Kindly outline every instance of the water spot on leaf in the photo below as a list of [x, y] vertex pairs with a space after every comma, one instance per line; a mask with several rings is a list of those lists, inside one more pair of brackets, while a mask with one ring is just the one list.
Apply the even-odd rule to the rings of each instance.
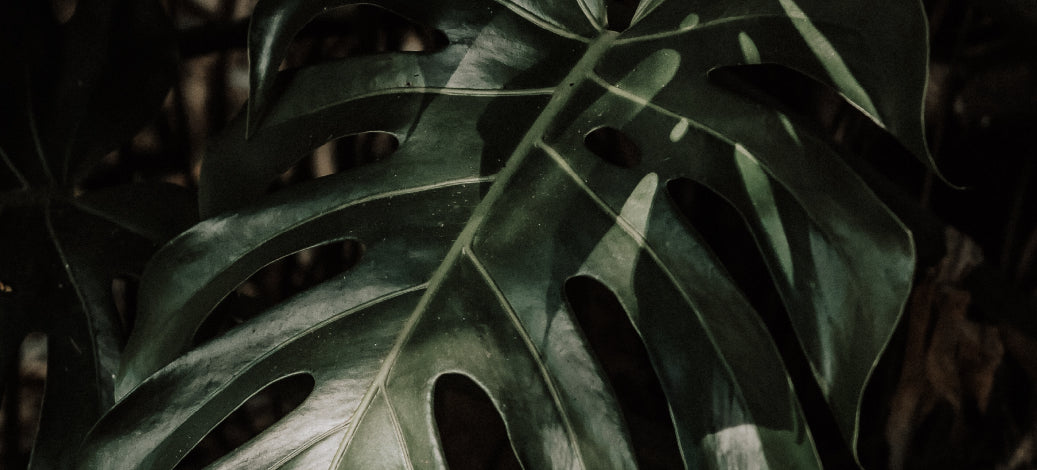
[[47, 377], [48, 349], [48, 336], [42, 333], [34, 332], [26, 335], [17, 351], [17, 359], [9, 364], [9, 369], [2, 371], [5, 386], [0, 406], [0, 447], [3, 459], [0, 464], [6, 464], [12, 468], [26, 468], [37, 435]]
[[315, 383], [314, 378], [307, 373], [299, 373], [276, 380], [263, 388], [239, 406], [203, 437], [195, 446], [175, 467], [178, 470], [201, 469], [241, 446], [267, 429], [296, 409], [312, 391]]
[[485, 391], [471, 379], [461, 374], [451, 373], [438, 378], [434, 387], [434, 416], [442, 448], [448, 467], [452, 470], [474, 470], [489, 469], [508, 470], [521, 468], [508, 435], [506, 427], [497, 409]]
[[620, 405], [627, 424], [637, 460], [641, 468], [684, 468], [670, 414], [667, 400], [643, 342], [630, 320], [629, 316], [612, 291], [600, 282], [588, 276], [578, 276], [568, 280], [565, 285], [566, 296], [575, 318], [602, 368]]
[[332, 242], [299, 251], [269, 263], [244, 281], [218, 304], [198, 328], [191, 344], [197, 345], [214, 338], [296, 294], [343, 273], [355, 265], [362, 258], [363, 244], [354, 240]]
[[589, 150], [609, 163], [625, 168], [630, 168], [639, 164], [642, 158], [640, 150], [634, 141], [622, 131], [611, 127], [600, 127], [587, 134], [584, 141], [585, 145]]
[[344, 137], [327, 142], [286, 170], [268, 188], [269, 193], [300, 182], [326, 176], [387, 158], [399, 148], [399, 141], [394, 135], [386, 132], [373, 131]]
[[432, 52], [440, 50], [449, 45], [449, 40], [443, 31], [416, 23], [385, 9], [371, 5], [350, 5], [330, 9], [314, 18], [296, 35], [280, 69], [291, 69], [345, 57], [384, 52]]

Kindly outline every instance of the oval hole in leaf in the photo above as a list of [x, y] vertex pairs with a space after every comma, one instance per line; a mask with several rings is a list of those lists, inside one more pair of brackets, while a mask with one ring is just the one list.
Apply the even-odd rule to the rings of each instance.
[[497, 409], [485, 391], [467, 376], [455, 373], [439, 376], [434, 387], [434, 417], [448, 467], [452, 470], [480, 470], [484, 469], [507, 470], [522, 468], [515, 454], [504, 423]]
[[764, 316], [774, 311], [784, 314], [784, 306], [776, 289], [771, 281], [770, 274], [759, 252], [752, 235], [740, 214], [727, 200], [704, 185], [686, 178], [679, 178], [667, 182], [667, 192], [676, 207], [693, 229], [699, 233], [755, 309]]
[[6, 384], [0, 409], [0, 429], [3, 454], [0, 467], [7, 468], [26, 468], [35, 442], [47, 379], [48, 353], [47, 335], [37, 332], [31, 332], [23, 339], [18, 350], [18, 359], [10, 364], [10, 369], [3, 372]]
[[625, 168], [631, 168], [639, 164], [642, 158], [640, 150], [634, 141], [622, 131], [611, 127], [600, 127], [591, 131], [585, 136], [584, 143], [589, 150], [609, 163]]
[[200, 440], [195, 446], [174, 468], [181, 470], [201, 469], [241, 446], [277, 422], [299, 406], [313, 390], [315, 382], [311, 374], [301, 373], [282, 378], [266, 386], [238, 407]]
[[366, 54], [398, 51], [403, 52], [433, 52], [444, 49], [449, 43], [447, 36], [440, 30], [416, 23], [385, 9], [371, 5], [350, 5], [330, 9], [311, 20], [295, 37], [281, 66], [282, 71], [336, 59]]
[[51, 0], [50, 3], [54, 17], [59, 24], [66, 24], [73, 16], [76, 10], [78, 1], [76, 0]]
[[128, 145], [119, 149], [111, 151], [83, 172], [76, 183], [76, 192], [80, 194], [93, 190], [111, 187], [132, 182], [136, 169], [132, 167], [132, 161], [125, 158], [124, 154], [128, 153]]
[[775, 343], [793, 383], [825, 468], [855, 468], [849, 448], [842, 438], [841, 433], [817, 383], [805, 353], [800, 345], [788, 314], [764, 260], [747, 225], [741, 215], [728, 200], [702, 184], [686, 178], [679, 178], [667, 182], [667, 190], [671, 200], [690, 226], [702, 236], [709, 247], [763, 321]]
[[[120, 185], [159, 180], [190, 188], [197, 180], [190, 167], [187, 145], [180, 141], [188, 138], [178, 134], [186, 131], [174, 128], [168, 119], [158, 119], [142, 128], [132, 138], [107, 154], [91, 159], [84, 160], [73, 170], [74, 193], [77, 195]], [[205, 108], [184, 108], [184, 103], [174, 103], [174, 94], [171, 90], [166, 99], [162, 111], [171, 115], [182, 110], [190, 115], [184, 114], [182, 119], [197, 119], [201, 122], [208, 120], [208, 116], [214, 116], [212, 124], [222, 126], [225, 118], [222, 114], [218, 117]], [[191, 93], [202, 93], [195, 87], [190, 87]], [[208, 100], [206, 106], [215, 105]], [[211, 84], [205, 85], [211, 88], [216, 85]], [[236, 109], [233, 104], [228, 107]]]
[[603, 369], [623, 412], [639, 466], [646, 469], [684, 468], [669, 410], [668, 403], [641, 337], [634, 328], [627, 313], [612, 291], [600, 282], [588, 276], [578, 276], [568, 280], [565, 285], [566, 297], [577, 321], [590, 346]]
[[326, 143], [288, 169], [268, 187], [268, 193], [308, 180], [326, 176], [387, 158], [399, 148], [399, 141], [392, 133], [378, 131], [373, 131], [343, 137]]
[[639, 0], [605, 0], [608, 22], [607, 29], [620, 32], [628, 29], [639, 4]]
[[135, 277], [127, 276], [119, 276], [112, 279], [111, 288], [113, 302], [117, 313], [123, 326], [123, 331], [127, 334], [132, 330], [135, 320], [139, 282]]
[[218, 336], [296, 294], [341, 274], [357, 264], [363, 253], [363, 244], [355, 239], [333, 242], [302, 250], [269, 263], [240, 284], [217, 305], [196, 331], [191, 345], [198, 345]]

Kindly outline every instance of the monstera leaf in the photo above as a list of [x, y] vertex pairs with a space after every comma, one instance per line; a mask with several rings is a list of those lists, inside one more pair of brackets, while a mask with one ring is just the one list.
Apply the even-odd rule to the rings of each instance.
[[[207, 219], [173, 240], [152, 259], [142, 281], [139, 320], [127, 346], [115, 389], [121, 401], [98, 423], [80, 456], [84, 468], [171, 468], [208, 431], [263, 386], [298, 373], [313, 377], [313, 390], [297, 409], [214, 465], [219, 468], [425, 468], [446, 466], [431, 397], [440, 377], [464, 375], [482, 387], [502, 416], [514, 450], [525, 468], [623, 468], [647, 465], [631, 444], [637, 437], [614, 392], [625, 384], [611, 382], [576, 315], [581, 303], [568, 296], [572, 284], [597, 284], [603, 297], [614, 297], [635, 331], [658, 382], [680, 458], [687, 468], [818, 468], [817, 451], [774, 339], [701, 233], [710, 220], [690, 220], [676, 203], [675, 188], [690, 184], [718, 195], [740, 213], [762, 256], [815, 378], [846, 442], [856, 440], [861, 391], [899, 316], [909, 290], [914, 256], [910, 235], [839, 157], [797, 120], [712, 80], [729, 67], [776, 63], [831, 86], [920, 157], [927, 160], [920, 119], [926, 62], [924, 17], [917, 2], [809, 0], [643, 1], [624, 31], [612, 30], [602, 0], [375, 1], [369, 2], [444, 33], [450, 43], [437, 52], [366, 55], [278, 73], [293, 36], [314, 16], [351, 1], [260, 0], [250, 25], [251, 99], [246, 112], [212, 145], [202, 170], [201, 205]], [[224, 296], [263, 266], [290, 253], [338, 240], [360, 241], [364, 258], [347, 273], [296, 296], [223, 335], [191, 350], [194, 332]], [[316, 146], [343, 136], [372, 131], [392, 133], [400, 147], [386, 159], [263, 196], [271, 181]]]
[[82, 173], [132, 135], [157, 111], [172, 81], [175, 61], [171, 29], [156, 1], [82, 0], [68, 20], [62, 24], [46, 2], [5, 2], [0, 11], [0, 59], [6, 65], [0, 77], [0, 289], [0, 366], [5, 373], [0, 379], [0, 389], [17, 386], [18, 348], [28, 333], [36, 332], [48, 335], [48, 382], [31, 467], [50, 469], [71, 467], [70, 442], [78, 442], [114, 400], [113, 381], [128, 331], [113, 302], [112, 286], [114, 278], [139, 276], [147, 259], [165, 242], [195, 222], [193, 196], [170, 186], [133, 185], [77, 194], [76, 181]]

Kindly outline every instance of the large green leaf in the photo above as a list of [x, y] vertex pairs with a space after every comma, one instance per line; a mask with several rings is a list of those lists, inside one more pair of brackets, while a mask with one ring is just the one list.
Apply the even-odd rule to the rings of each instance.
[[0, 284], [0, 298], [0, 391], [19, 379], [12, 374], [22, 340], [32, 331], [47, 334], [48, 350], [47, 382], [30, 468], [71, 468], [73, 455], [67, 446], [80, 441], [95, 422], [114, 402], [114, 379], [128, 331], [113, 302], [113, 279], [140, 276], [146, 261], [160, 245], [196, 221], [193, 195], [168, 185], [133, 185], [76, 195], [77, 177], [131, 136], [157, 111], [171, 83], [175, 62], [171, 28], [157, 1], [82, 0], [66, 23], [60, 23], [46, 2], [4, 2], [0, 9], [0, 60], [6, 65], [0, 75]]
[[[217, 422], [266, 384], [299, 372], [313, 375], [315, 387], [301, 407], [217, 464], [218, 468], [443, 467], [430, 399], [436, 379], [446, 373], [466, 374], [485, 389], [503, 416], [518, 457], [527, 468], [607, 468], [636, 466], [622, 412], [565, 298], [563, 285], [575, 275], [596, 279], [615, 294], [641, 338], [666, 397], [681, 455], [689, 468], [817, 468], [816, 451], [778, 350], [764, 325], [697, 230], [688, 224], [667, 194], [668, 182], [685, 177], [712, 189], [739, 210], [758, 245], [825, 398], [846, 441], [855, 441], [861, 391], [899, 316], [910, 286], [914, 250], [908, 233], [843, 162], [796, 120], [710, 81], [710, 73], [729, 66], [774, 62], [834, 87], [922, 159], [927, 159], [920, 120], [925, 71], [925, 27], [920, 4], [897, 1], [734, 0], [725, 2], [649, 1], [641, 4], [628, 31], [610, 31], [602, 1], [373, 2], [445, 33], [451, 44], [436, 53], [363, 56], [292, 71], [276, 72], [292, 38], [314, 15], [350, 1], [265, 1], [258, 3], [251, 25], [252, 98], [247, 112], [213, 144], [203, 168], [201, 202], [208, 219], [175, 239], [152, 260], [143, 278], [139, 324], [128, 344], [116, 388], [122, 400], [99, 424], [81, 453], [84, 468], [171, 467]], [[340, 239], [362, 240], [366, 255], [357, 267], [188, 352], [195, 330], [222, 298], [263, 265], [301, 249]], [[261, 197], [270, 182], [307, 152], [331, 139], [368, 131], [392, 132], [400, 149], [385, 160]], [[613, 165], [587, 148], [585, 136], [604, 127], [628, 136], [643, 156], [636, 166]]]

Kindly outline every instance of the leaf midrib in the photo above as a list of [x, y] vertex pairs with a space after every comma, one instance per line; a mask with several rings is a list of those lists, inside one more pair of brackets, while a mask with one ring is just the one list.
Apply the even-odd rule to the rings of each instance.
[[[378, 192], [340, 203], [316, 212], [282, 227], [280, 233], [287, 233], [332, 214], [368, 203], [390, 199], [394, 197], [415, 194], [450, 187], [486, 183], [494, 180], [493, 176], [487, 177], [468, 177]], [[169, 315], [171, 311], [184, 316], [200, 303], [205, 307], [205, 316], [208, 316], [219, 301], [211, 298], [212, 281], [238, 267], [244, 257], [271, 242], [272, 238], [265, 238], [259, 243], [238, 248], [235, 261], [219, 270], [211, 272], [209, 278], [190, 295], [183, 297], [176, 297], [172, 303], [166, 302], [154, 310], [148, 310], [149, 315]], [[153, 374], [176, 358], [163, 359], [161, 365], [149, 362], [138, 353], [121, 366], [116, 382], [116, 397], [121, 400], [144, 382]], [[127, 346], [127, 351], [139, 351], [137, 336], [131, 336], [131, 341]], [[167, 246], [190, 236], [195, 232], [191, 229], [168, 242]], [[145, 271], [144, 278], [154, 278], [148, 272], [154, 267], [149, 266]], [[263, 267], [258, 265], [249, 275], [255, 274]], [[143, 363], [147, 372], [140, 372]], [[146, 284], [141, 287], [146, 290], [150, 287]], [[129, 375], [128, 371], [132, 371], [136, 375]], [[150, 261], [155, 264], [156, 256]]]
[[[368, 408], [379, 390], [383, 387], [403, 348], [414, 332], [419, 321], [433, 298], [438, 292], [452, 267], [463, 260], [476, 234], [487, 219], [492, 209], [503, 196], [510, 180], [518, 171], [525, 159], [536, 146], [541, 137], [568, 103], [569, 99], [580, 87], [576, 85], [588, 80], [594, 65], [607, 53], [620, 33], [612, 31], [603, 31], [601, 35], [589, 45], [586, 51], [555, 89], [553, 96], [537, 119], [530, 127], [516, 148], [484, 198], [475, 209], [467, 224], [429, 281], [427, 289], [397, 338], [384, 363], [357, 408], [361, 414]], [[337, 453], [339, 460], [344, 456], [344, 449], [352, 439], [358, 427], [353, 425], [344, 437]], [[582, 464], [582, 457], [576, 447], [577, 455]], [[340, 462], [336, 461], [331, 468], [337, 467]]]

